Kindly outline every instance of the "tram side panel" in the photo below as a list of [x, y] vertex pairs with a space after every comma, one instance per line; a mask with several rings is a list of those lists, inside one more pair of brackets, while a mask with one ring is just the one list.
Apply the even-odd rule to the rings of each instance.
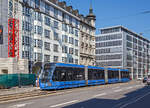
[[96, 85], [105, 84], [104, 75], [104, 69], [100, 67], [96, 67], [90, 66], [88, 68], [88, 85]]
[[119, 69], [116, 69], [108, 68], [108, 83], [115, 83], [119, 82]]
[[104, 73], [105, 84], [109, 83], [108, 82], [108, 72], [107, 68], [105, 68]]
[[119, 68], [119, 82], [123, 82], [120, 80], [122, 79], [121, 76], [121, 70]]
[[86, 85], [88, 85], [88, 66], [85, 66], [84, 73], [85, 77]]

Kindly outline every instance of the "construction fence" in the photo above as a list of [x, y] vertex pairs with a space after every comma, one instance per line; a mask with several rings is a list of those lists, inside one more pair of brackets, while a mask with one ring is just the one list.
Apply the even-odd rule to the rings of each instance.
[[9, 88], [17, 86], [24, 86], [31, 85], [35, 85], [36, 79], [36, 75], [34, 74], [0, 74], [0, 88]]

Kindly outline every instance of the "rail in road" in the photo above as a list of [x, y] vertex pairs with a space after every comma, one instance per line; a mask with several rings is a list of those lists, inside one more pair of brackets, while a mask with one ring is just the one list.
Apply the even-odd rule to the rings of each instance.
[[38, 90], [29, 92], [19, 93], [4, 95], [0, 95], [0, 103], [12, 102], [21, 100], [30, 99], [31, 99], [44, 96], [56, 95], [68, 93], [70, 92], [70, 93], [77, 90], [86, 90], [96, 88], [101, 87], [101, 89], [112, 86], [124, 85], [129, 84], [135, 83], [132, 81], [131, 82], [125, 83], [118, 83], [105, 85], [89, 86], [77, 88], [69, 89], [59, 90], [55, 91], [57, 90], [49, 91], [44, 91]]

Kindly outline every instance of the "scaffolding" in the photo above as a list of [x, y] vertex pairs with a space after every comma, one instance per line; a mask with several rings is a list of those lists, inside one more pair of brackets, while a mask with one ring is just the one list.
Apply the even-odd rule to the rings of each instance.
[[8, 57], [16, 58], [19, 59], [19, 26], [18, 11], [18, 6], [19, 0], [15, 1], [17, 0], [9, 0], [9, 11], [8, 26]]

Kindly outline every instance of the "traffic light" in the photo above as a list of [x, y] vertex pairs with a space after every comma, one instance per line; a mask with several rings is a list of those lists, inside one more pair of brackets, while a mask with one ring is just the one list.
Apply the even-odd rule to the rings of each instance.
[[4, 26], [0, 25], [0, 44], [3, 44], [3, 27]]

